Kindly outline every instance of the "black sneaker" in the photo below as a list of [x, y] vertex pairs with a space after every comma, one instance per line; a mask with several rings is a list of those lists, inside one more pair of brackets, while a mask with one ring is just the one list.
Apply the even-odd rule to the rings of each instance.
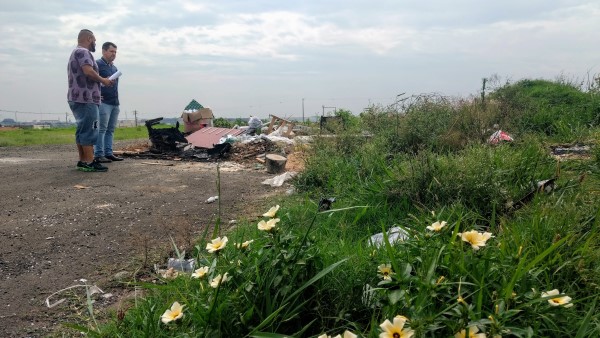
[[108, 167], [102, 165], [99, 161], [95, 160], [87, 165], [94, 170], [91, 171], [100, 172], [104, 172], [108, 171]]
[[95, 171], [94, 168], [90, 167], [90, 165], [84, 162], [80, 161], [78, 162], [77, 163], [77, 170], [82, 171]]

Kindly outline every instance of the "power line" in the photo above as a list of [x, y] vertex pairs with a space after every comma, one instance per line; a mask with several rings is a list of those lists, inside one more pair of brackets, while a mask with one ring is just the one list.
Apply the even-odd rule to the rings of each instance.
[[8, 110], [0, 109], [0, 112], [12, 113], [21, 114], [34, 114], [41, 115], [39, 114], [46, 115], [61, 115], [64, 113], [52, 113], [34, 112], [28, 112], [22, 111]]

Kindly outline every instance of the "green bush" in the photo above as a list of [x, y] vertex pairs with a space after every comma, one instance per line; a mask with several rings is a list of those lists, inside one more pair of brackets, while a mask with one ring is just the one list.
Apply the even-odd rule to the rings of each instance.
[[600, 114], [600, 103], [595, 94], [584, 92], [572, 84], [545, 80], [522, 80], [513, 84], [507, 84], [491, 93], [490, 98], [498, 102], [503, 116], [498, 122], [505, 128], [523, 133], [530, 132], [540, 133], [550, 136], [569, 137], [572, 132], [593, 125], [598, 125]]
[[224, 118], [220, 117], [214, 119], [213, 122], [214, 127], [227, 128], [232, 128], [233, 126], [233, 124], [228, 120]]

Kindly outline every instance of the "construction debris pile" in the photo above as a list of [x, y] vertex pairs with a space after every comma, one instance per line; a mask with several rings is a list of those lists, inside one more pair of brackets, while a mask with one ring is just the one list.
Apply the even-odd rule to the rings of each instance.
[[263, 135], [251, 136], [243, 133], [244, 130], [209, 127], [202, 128], [186, 137], [179, 129], [179, 123], [174, 127], [156, 127], [163, 118], [148, 120], [145, 124], [148, 130], [149, 140], [149, 145], [137, 144], [117, 152], [124, 156], [145, 159], [179, 160], [194, 161], [207, 161], [223, 159], [239, 162], [255, 162], [264, 163], [264, 158], [267, 153], [274, 153], [285, 154], [289, 149], [289, 145], [294, 143], [286, 137]]
[[237, 142], [233, 144], [232, 150], [229, 159], [236, 162], [256, 162], [256, 158], [261, 164], [264, 160], [265, 153], [283, 152], [283, 149], [266, 137], [256, 137], [245, 142]]

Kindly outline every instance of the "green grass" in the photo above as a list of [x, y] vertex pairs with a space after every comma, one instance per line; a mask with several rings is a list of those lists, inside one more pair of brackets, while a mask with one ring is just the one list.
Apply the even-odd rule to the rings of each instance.
[[[69, 144], [75, 142], [75, 126], [68, 128], [33, 129], [26, 129], [8, 130], [0, 131], [0, 147], [41, 145], [54, 144]], [[116, 128], [114, 136], [114, 141], [123, 140], [148, 138], [148, 133], [145, 126], [139, 126], [137, 127], [130, 127]]]
[[[199, 280], [185, 274], [172, 279], [157, 276], [154, 283], [135, 283], [148, 291], [126, 313], [98, 326], [77, 327], [91, 335], [110, 337], [146, 336], [151, 337], [193, 336], [198, 337], [315, 337], [325, 333], [333, 337], [348, 330], [362, 337], [378, 337], [382, 331], [380, 324], [399, 315], [409, 318], [404, 327], [414, 332], [414, 337], [450, 337], [464, 330], [478, 330], [490, 337], [596, 337], [600, 335], [600, 313], [596, 307], [600, 290], [600, 154], [597, 143], [600, 127], [593, 123], [594, 107], [580, 104], [584, 95], [567, 86], [532, 81], [505, 88], [514, 96], [510, 113], [523, 120], [515, 120], [515, 142], [492, 146], [484, 142], [494, 122], [511, 119], [491, 101], [484, 106], [475, 101], [420, 97], [399, 111], [397, 107], [375, 109], [347, 124], [336, 136], [315, 140], [304, 172], [293, 182], [298, 193], [273, 200], [281, 206], [276, 216], [279, 220], [272, 231], [259, 230], [257, 221], [241, 221], [234, 230], [224, 234], [217, 225], [205, 229], [196, 246], [179, 256], [193, 258], [209, 272]], [[589, 158], [558, 161], [550, 155], [550, 145], [559, 142], [582, 142], [593, 147]], [[369, 236], [397, 226], [407, 231], [407, 240], [373, 247]], [[551, 119], [536, 108], [552, 103], [568, 107], [572, 100], [587, 120], [579, 125], [580, 115], [570, 120], [564, 109], [553, 109]], [[548, 193], [537, 192], [521, 204], [516, 203], [531, 192], [538, 180], [556, 178], [556, 189]], [[160, 318], [175, 301], [184, 305], [184, 316], [166, 324]], [[205, 250], [212, 237], [227, 235], [230, 241], [215, 254]], [[572, 299], [563, 305], [551, 306], [546, 292], [554, 290]], [[477, 249], [461, 235], [472, 231], [493, 236], [477, 243]], [[318, 200], [323, 197], [336, 197], [332, 210], [319, 212]], [[231, 278], [215, 287], [209, 285], [212, 279], [225, 273]], [[447, 222], [439, 232], [426, 229], [434, 222]], [[372, 138], [356, 137], [361, 128], [373, 133]], [[557, 128], [554, 118], [577, 128]], [[513, 101], [526, 96], [525, 110]], [[252, 240], [245, 250], [234, 244]], [[553, 98], [569, 98], [559, 102]]]

